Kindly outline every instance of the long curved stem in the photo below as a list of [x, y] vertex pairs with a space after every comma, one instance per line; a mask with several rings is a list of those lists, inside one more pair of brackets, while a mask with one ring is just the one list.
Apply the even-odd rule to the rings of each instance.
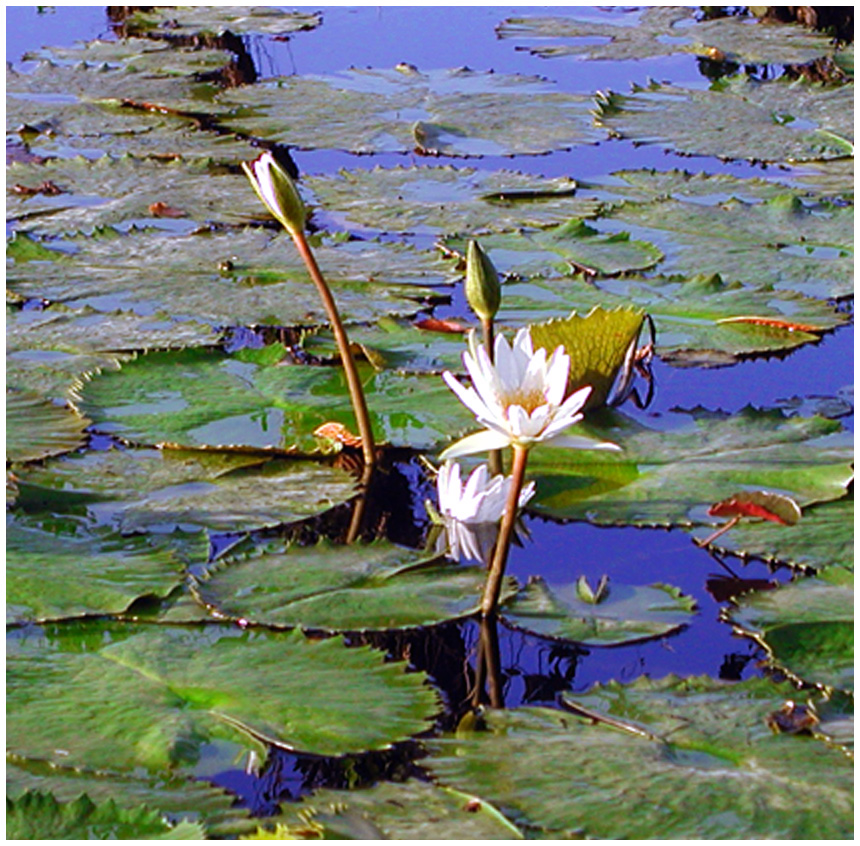
[[290, 234], [317, 288], [333, 330], [345, 373], [359, 432], [365, 464], [373, 467], [376, 457], [372, 429], [362, 386], [351, 350], [348, 338], [339, 315], [335, 301], [321, 272], [308, 242], [303, 232], [299, 230], [290, 231]]
[[[492, 317], [483, 317], [481, 321], [484, 345], [491, 363], [494, 363], [494, 322]], [[501, 450], [491, 450], [488, 455], [488, 466], [491, 476], [504, 475], [502, 455]]]
[[524, 483], [528, 454], [528, 449], [514, 444], [511, 474], [512, 481], [500, 530], [483, 595], [481, 605], [481, 612], [484, 617], [490, 616], [496, 613], [508, 556], [518, 512], [520, 494]]

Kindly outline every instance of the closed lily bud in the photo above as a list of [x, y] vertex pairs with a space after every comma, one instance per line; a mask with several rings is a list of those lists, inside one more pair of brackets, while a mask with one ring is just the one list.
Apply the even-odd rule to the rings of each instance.
[[501, 288], [497, 272], [489, 258], [476, 241], [472, 240], [468, 242], [467, 255], [466, 281], [465, 290], [468, 303], [477, 316], [483, 320], [492, 319], [498, 311], [501, 300]]
[[303, 233], [305, 224], [305, 208], [301, 197], [291, 177], [278, 163], [271, 152], [267, 151], [251, 163], [243, 162], [242, 166], [257, 194], [275, 218], [291, 233]]

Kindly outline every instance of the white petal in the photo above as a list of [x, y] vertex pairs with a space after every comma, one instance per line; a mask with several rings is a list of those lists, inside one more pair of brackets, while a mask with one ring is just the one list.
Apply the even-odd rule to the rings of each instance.
[[506, 447], [511, 443], [511, 438], [498, 432], [489, 430], [484, 430], [467, 436], [444, 450], [440, 456], [443, 460]]
[[449, 371], [445, 371], [442, 375], [443, 379], [448, 386], [457, 396], [464, 405], [477, 416], [486, 416], [492, 412], [487, 408], [473, 388], [468, 388], [461, 384]]
[[580, 436], [572, 436], [560, 434], [547, 439], [547, 443], [557, 447], [585, 450], [598, 450], [621, 451], [621, 447], [611, 442], [600, 441]]

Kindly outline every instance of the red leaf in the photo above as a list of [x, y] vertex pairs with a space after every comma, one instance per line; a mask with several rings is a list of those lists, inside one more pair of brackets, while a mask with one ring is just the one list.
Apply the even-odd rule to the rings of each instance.
[[783, 525], [793, 525], [797, 523], [801, 516], [800, 508], [794, 500], [786, 496], [760, 491], [754, 492], [740, 492], [711, 506], [707, 514], [713, 516], [733, 517], [738, 516], [759, 518]]
[[464, 334], [468, 329], [455, 321], [432, 318], [427, 318], [416, 322], [415, 326], [420, 329], [427, 331], [431, 331], [452, 334]]
[[179, 209], [173, 208], [164, 203], [159, 201], [154, 203], [149, 206], [149, 211], [154, 217], [173, 218], [178, 218], [185, 217], [186, 213]]

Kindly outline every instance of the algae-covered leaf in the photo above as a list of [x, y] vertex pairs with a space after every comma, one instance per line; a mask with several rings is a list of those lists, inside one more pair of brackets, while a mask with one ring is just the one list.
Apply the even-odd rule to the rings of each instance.
[[134, 7], [123, 22], [129, 31], [144, 33], [156, 37], [189, 37], [203, 35], [221, 35], [228, 31], [234, 35], [251, 34], [284, 35], [318, 27], [323, 21], [319, 12], [287, 11], [272, 7], [218, 6], [186, 6]]
[[86, 440], [85, 431], [90, 422], [75, 411], [51, 403], [35, 392], [27, 389], [6, 389], [6, 462], [21, 462], [38, 460], [72, 451], [83, 445]]
[[384, 748], [427, 729], [439, 703], [421, 673], [406, 673], [402, 662], [385, 662], [382, 655], [369, 648], [347, 648], [339, 638], [313, 642], [297, 632], [240, 631], [235, 627], [184, 627], [90, 624], [88, 628], [59, 628], [42, 635], [30, 631], [9, 643], [7, 651], [7, 749], [15, 755], [61, 765], [118, 772], [186, 772], [198, 762], [207, 745], [219, 739], [260, 752], [264, 743], [321, 755], [337, 755]]
[[[342, 368], [301, 365], [265, 365], [212, 350], [188, 350], [180, 352], [152, 353], [128, 363], [118, 372], [98, 374], [81, 390], [81, 407], [91, 412], [98, 427], [128, 439], [146, 443], [170, 442], [191, 446], [243, 445], [247, 446], [313, 449], [319, 447], [313, 431], [326, 422], [338, 422], [355, 431], [354, 417]], [[431, 448], [467, 431], [474, 421], [439, 378], [427, 375], [400, 375], [392, 371], [373, 371], [369, 365], [358, 365], [377, 440], [418, 449]]]
[[473, 71], [467, 68], [422, 72], [407, 63], [392, 69], [351, 69], [335, 75], [282, 77], [224, 92], [217, 98], [219, 108], [232, 108], [236, 115], [223, 121], [230, 129], [303, 148], [344, 150], [356, 153], [408, 152], [418, 147], [421, 152], [451, 156], [488, 156], [544, 153], [596, 141], [600, 131], [593, 127], [588, 97], [563, 92], [544, 78]]
[[772, 162], [798, 162], [853, 156], [853, 86], [832, 87], [803, 82], [762, 82], [739, 76], [717, 82], [706, 90], [685, 88], [666, 83], [653, 82], [645, 87], [635, 86], [630, 95], [600, 95], [597, 122], [615, 135], [642, 143], [660, 143], [681, 153]]
[[[644, 676], [630, 686], [614, 682], [566, 698], [573, 713], [542, 708], [523, 708], [485, 713], [486, 731], [465, 732], [429, 741], [430, 756], [421, 762], [440, 784], [474, 792], [489, 801], [517, 825], [538, 827], [556, 838], [637, 839], [764, 839], [849, 838], [853, 836], [853, 764], [840, 750], [832, 749], [809, 737], [772, 733], [766, 723], [768, 715], [799, 695], [792, 686], [758, 678], [734, 684], [703, 678], [682, 679], [670, 676], [655, 682]], [[607, 814], [607, 802], [625, 812]]]
[[589, 408], [600, 406], [605, 402], [631, 348], [636, 346], [644, 320], [644, 313], [641, 309], [620, 307], [610, 310], [595, 306], [587, 315], [573, 313], [566, 319], [555, 319], [542, 323], [529, 325], [529, 331], [535, 349], [544, 348], [548, 356], [560, 345], [570, 357], [567, 396], [584, 386], [591, 386], [592, 390], [585, 406]]
[[71, 802], [60, 802], [50, 793], [28, 792], [15, 799], [7, 799], [6, 822], [7, 837], [14, 840], [47, 839], [105, 839], [205, 839], [205, 828], [198, 823], [182, 822], [175, 826], [168, 823], [159, 810], [146, 806], [130, 809], [120, 808], [112, 799], [97, 805], [88, 796], [83, 795]]
[[705, 503], [719, 501], [727, 490], [768, 490], [790, 496], [803, 506], [812, 501], [841, 496], [851, 477], [851, 444], [838, 422], [819, 418], [785, 417], [780, 411], [761, 411], [748, 407], [733, 415], [698, 413], [694, 423], [670, 432], [623, 426], [623, 420], [603, 428], [590, 427], [588, 434], [618, 443], [624, 450], [618, 453], [570, 451], [550, 447], [535, 451], [528, 470], [536, 483], [536, 494], [528, 508], [560, 519], [585, 519], [597, 524], [620, 524], [644, 526], [671, 526], [712, 525], [715, 519], [707, 515]]
[[754, 18], [732, 15], [709, 20], [696, 20], [693, 8], [662, 6], [644, 8], [634, 26], [624, 20], [619, 25], [609, 20], [591, 20], [572, 17], [528, 17], [507, 19], [496, 29], [500, 38], [553, 39], [547, 47], [542, 44], [519, 48], [544, 58], [571, 56], [592, 60], [641, 60], [681, 53], [687, 53], [714, 60], [746, 64], [804, 64], [835, 53], [832, 40], [825, 35], [799, 25], [759, 21]]
[[[17, 520], [10, 523], [7, 518], [6, 537], [7, 566], [6, 581], [7, 623], [122, 612], [141, 597], [164, 597], [183, 582], [184, 567], [165, 542], [160, 543], [141, 536], [123, 536], [100, 529], [60, 533]], [[207, 550], [204, 543], [199, 562], [206, 561]]]
[[765, 646], [773, 663], [785, 673], [806, 683], [854, 692], [854, 594], [852, 577], [842, 575], [832, 583], [821, 579], [803, 579], [771, 591], [746, 594], [736, 600], [736, 607], [728, 611], [727, 615], [737, 631], [754, 639]]
[[596, 215], [601, 205], [590, 196], [578, 190], [576, 181], [568, 177], [543, 178], [510, 170], [483, 170], [446, 166], [442, 167], [383, 168], [342, 170], [335, 176], [314, 176], [304, 180], [324, 208], [338, 219], [372, 229], [392, 232], [437, 233], [503, 231], [526, 226], [536, 227], [557, 225], [573, 217], [588, 218]]
[[48, 504], [61, 511], [73, 506], [87, 509], [92, 516], [122, 532], [195, 526], [222, 532], [243, 531], [276, 526], [319, 514], [353, 497], [356, 483], [346, 472], [317, 461], [275, 455], [260, 450], [233, 451], [165, 449], [132, 449], [94, 452], [43, 467], [35, 467], [20, 474], [19, 505], [32, 512]]
[[562, 586], [551, 586], [539, 577], [532, 577], [520, 593], [502, 608], [503, 619], [512, 626], [546, 637], [574, 642], [590, 646], [611, 646], [662, 637], [691, 623], [696, 607], [694, 600], [669, 585], [635, 586], [610, 582], [605, 597], [598, 602], [586, 602], [580, 597], [576, 583]]
[[381, 782], [367, 789], [355, 790], [319, 790], [303, 798], [301, 805], [282, 805], [282, 815], [271, 820], [280, 830], [293, 832], [294, 838], [302, 831], [317, 831], [317, 836], [335, 839], [481, 840], [523, 840], [523, 833], [487, 801], [473, 794], [413, 779], [401, 783]]
[[[482, 567], [460, 567], [426, 553], [402, 548], [380, 541], [369, 545], [335, 546], [322, 541], [313, 546], [279, 545], [221, 559], [207, 574], [196, 581], [195, 590], [201, 601], [221, 615], [267, 625], [298, 626], [313, 630], [346, 631], [418, 627], [464, 617], [478, 610], [486, 576]], [[507, 584], [503, 595], [512, 595], [514, 588]]]

